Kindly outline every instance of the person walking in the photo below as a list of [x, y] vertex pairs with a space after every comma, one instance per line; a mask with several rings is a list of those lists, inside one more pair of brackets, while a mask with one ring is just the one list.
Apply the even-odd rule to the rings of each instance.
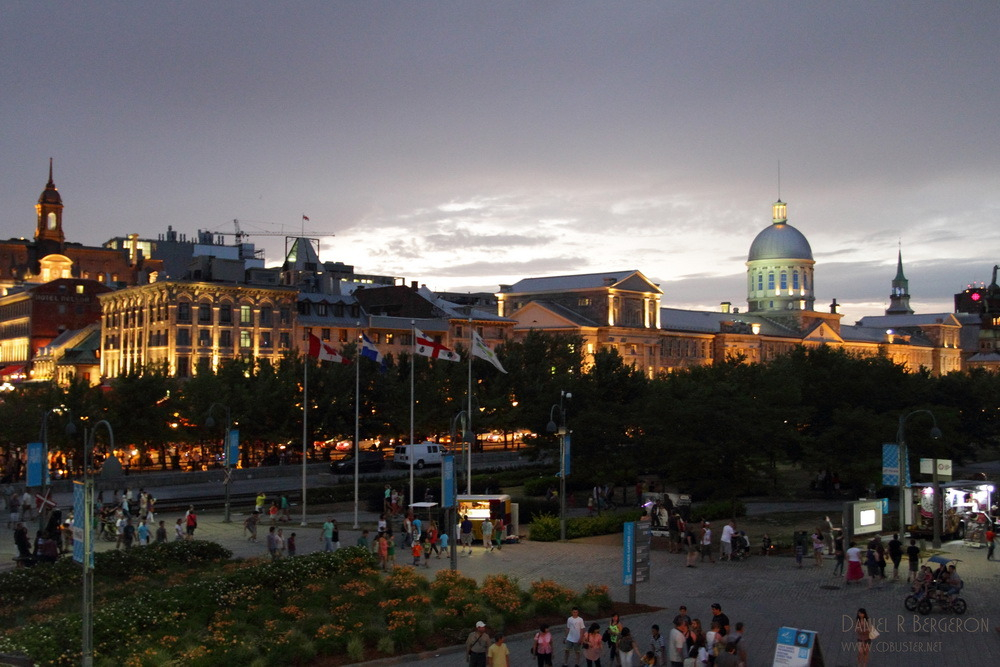
[[548, 625], [543, 622], [534, 637], [531, 649], [531, 653], [536, 657], [537, 667], [552, 667], [553, 663], [552, 659], [553, 651], [553, 638]]
[[995, 536], [995, 532], [992, 526], [987, 528], [985, 533], [985, 537], [987, 548], [987, 560], [994, 561]]
[[509, 654], [509, 648], [506, 646], [503, 633], [498, 633], [493, 644], [487, 651], [487, 667], [510, 667]]
[[191, 541], [194, 537], [195, 531], [197, 528], [197, 515], [193, 505], [190, 505], [185, 517], [186, 539]]
[[463, 552], [467, 547], [469, 555], [472, 555], [473, 533], [473, 525], [467, 514], [463, 516], [460, 526], [460, 535], [462, 550]]
[[493, 524], [488, 518], [481, 522], [481, 529], [483, 544], [484, 548], [491, 552], [493, 548], [492, 540]]
[[888, 555], [893, 565], [893, 579], [899, 579], [899, 567], [904, 553], [903, 550], [903, 545], [899, 538], [898, 534], [893, 534], [892, 540], [889, 541], [888, 546]]
[[870, 655], [871, 642], [875, 637], [871, 636], [877, 632], [868, 616], [867, 611], [863, 608], [859, 608], [857, 612], [854, 626], [858, 651], [857, 656], [857, 663], [858, 667], [866, 667], [868, 663]]
[[468, 667], [486, 667], [487, 659], [487, 652], [492, 643], [492, 639], [486, 630], [486, 624], [482, 621], [477, 621], [475, 625], [475, 629], [468, 635], [465, 644]]
[[334, 542], [335, 522], [332, 517], [328, 517], [322, 526], [321, 539], [323, 540], [325, 553], [334, 551]]
[[278, 539], [275, 526], [270, 526], [266, 541], [267, 550], [271, 557], [272, 561], [277, 560], [279, 556], [278, 549]]
[[574, 654], [575, 658], [574, 666], [579, 667], [580, 663], [580, 656], [582, 648], [583, 635], [586, 629], [585, 621], [581, 618], [578, 607], [572, 607], [571, 614], [567, 619], [566, 628], [566, 634], [564, 642], [564, 655], [563, 666], [568, 665], [568, 660], [571, 650]]

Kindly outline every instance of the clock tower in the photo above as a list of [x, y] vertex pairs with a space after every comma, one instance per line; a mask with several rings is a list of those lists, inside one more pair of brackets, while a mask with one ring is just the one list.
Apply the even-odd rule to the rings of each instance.
[[36, 205], [37, 219], [35, 235], [36, 242], [53, 242], [61, 248], [64, 243], [65, 239], [62, 227], [62, 220], [63, 204], [59, 193], [53, 181], [53, 167], [52, 158], [50, 158], [49, 178], [44, 191], [40, 196]]

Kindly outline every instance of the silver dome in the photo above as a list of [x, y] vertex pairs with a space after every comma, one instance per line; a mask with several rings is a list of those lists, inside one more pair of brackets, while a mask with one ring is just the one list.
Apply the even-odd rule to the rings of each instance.
[[760, 232], [754, 240], [749, 251], [748, 261], [782, 259], [813, 260], [810, 246], [804, 235], [792, 226], [778, 221]]

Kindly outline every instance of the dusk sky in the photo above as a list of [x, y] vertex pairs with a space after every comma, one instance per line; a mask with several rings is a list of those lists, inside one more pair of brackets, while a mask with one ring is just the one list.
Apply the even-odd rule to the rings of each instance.
[[[334, 235], [322, 239], [321, 258], [353, 264], [359, 272], [395, 275], [444, 291], [492, 291], [525, 277], [638, 269], [663, 287], [663, 306], [716, 309], [722, 300], [746, 308], [746, 255], [778, 196], [788, 202], [789, 222], [807, 236], [814, 254], [817, 310], [838, 299], [847, 322], [885, 310], [900, 243], [916, 312], [952, 311], [952, 295], [971, 283], [987, 281], [1000, 256], [1000, 85], [1000, 5], [996, 2], [646, 2], [27, 2], [7, 0], [0, 7], [0, 170], [0, 237], [31, 236], [35, 206], [53, 156], [68, 240], [94, 245], [131, 232], [154, 238], [171, 227], [190, 236], [200, 228], [231, 233], [235, 217], [246, 232], [298, 232], [306, 214], [306, 231]], [[285, 242], [277, 237], [251, 237], [272, 264], [281, 261]]]

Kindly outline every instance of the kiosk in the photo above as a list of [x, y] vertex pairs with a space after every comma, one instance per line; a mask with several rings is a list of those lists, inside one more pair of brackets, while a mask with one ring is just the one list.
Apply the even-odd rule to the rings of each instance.
[[503, 494], [495, 495], [457, 495], [458, 513], [458, 521], [465, 515], [472, 521], [474, 539], [482, 540], [481, 523], [487, 519], [494, 521], [499, 518], [503, 518], [507, 536], [517, 536], [519, 526], [517, 508], [516, 504], [512, 504], [509, 495]]

